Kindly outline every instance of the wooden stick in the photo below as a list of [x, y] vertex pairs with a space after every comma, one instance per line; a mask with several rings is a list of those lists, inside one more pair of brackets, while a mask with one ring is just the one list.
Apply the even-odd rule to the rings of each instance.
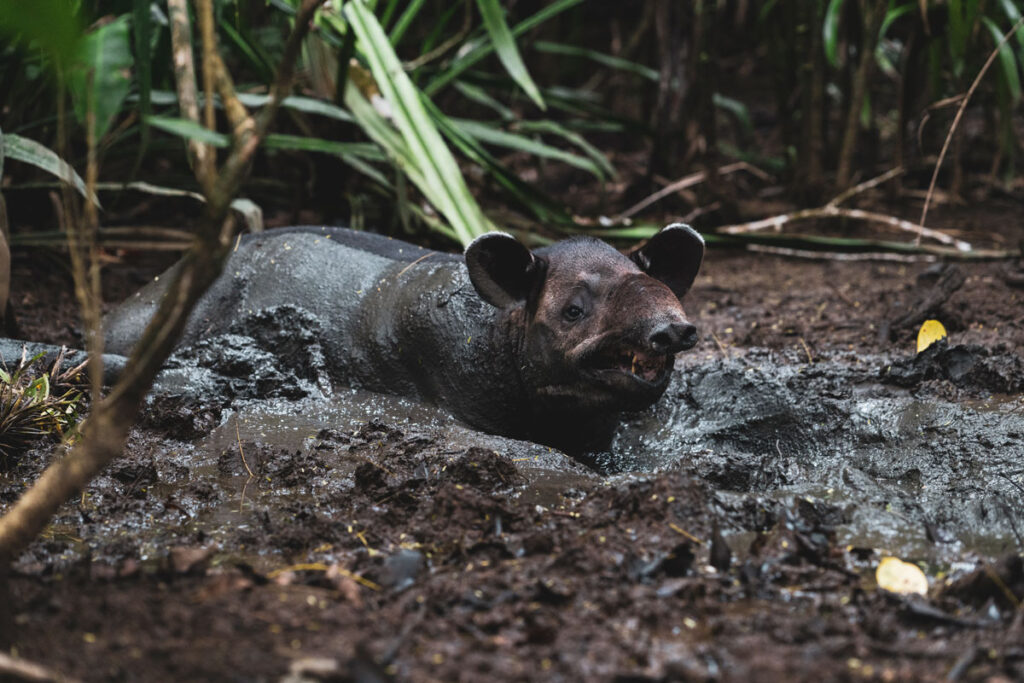
[[747, 223], [720, 228], [715, 232], [727, 234], [741, 234], [760, 231], [771, 228], [778, 233], [786, 223], [804, 220], [841, 217], [885, 224], [892, 227], [926, 236], [943, 244], [954, 246], [957, 250], [966, 252], [972, 250], [972, 244], [954, 238], [941, 232], [890, 215], [840, 207], [833, 205], [827, 205], [823, 207], [800, 210]]

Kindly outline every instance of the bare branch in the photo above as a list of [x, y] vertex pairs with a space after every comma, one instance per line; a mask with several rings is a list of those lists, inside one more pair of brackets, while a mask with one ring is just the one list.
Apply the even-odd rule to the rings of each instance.
[[[168, 0], [168, 6], [171, 32], [172, 58], [177, 88], [177, 95], [182, 117], [198, 124], [199, 118], [198, 97], [192, 48], [191, 27], [188, 15], [187, 0]], [[188, 142], [188, 148], [192, 162], [197, 171], [208, 168], [208, 161], [213, 155], [213, 147], [191, 138]]]
[[727, 234], [740, 234], [760, 231], [773, 228], [777, 233], [787, 223], [804, 220], [841, 217], [878, 223], [902, 230], [917, 233], [953, 247], [960, 251], [967, 252], [972, 250], [972, 244], [954, 238], [941, 232], [889, 215], [855, 209], [844, 208], [829, 204], [824, 207], [800, 210], [747, 223], [719, 228], [717, 232]]
[[[1009, 39], [1024, 23], [1024, 17], [1021, 17], [1002, 38], [993, 50], [975, 78], [960, 104], [944, 143], [932, 175], [919, 223], [923, 228], [927, 215], [931, 196], [934, 191], [938, 175], [951, 141], [967, 106], [978, 86], [997, 56], [1001, 48]], [[920, 231], [914, 243], [919, 244], [924, 233]]]

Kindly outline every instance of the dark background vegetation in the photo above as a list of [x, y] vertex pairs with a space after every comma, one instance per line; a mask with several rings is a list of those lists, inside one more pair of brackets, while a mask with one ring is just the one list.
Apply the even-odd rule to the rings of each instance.
[[[532, 99], [494, 54], [476, 2], [378, 2], [375, 11], [411, 78], [430, 103], [431, 120], [454, 152], [473, 194], [495, 225], [539, 239], [585, 230], [636, 240], [665, 219], [687, 217], [705, 233], [728, 224], [823, 203], [843, 189], [894, 167], [905, 170], [886, 185], [886, 198], [900, 203], [907, 218], [915, 219], [957, 106], [1002, 35], [1020, 18], [1021, 3], [1014, 0], [959, 2], [864, 0], [768, 2], [506, 2], [502, 6], [509, 27], [532, 25], [515, 39], [538, 94]], [[260, 154], [241, 194], [259, 204], [268, 225], [316, 222], [349, 225], [436, 242], [450, 241], [451, 234], [390, 150], [368, 138], [361, 122], [345, 121], [344, 82], [354, 79], [366, 96], [376, 91], [363, 54], [336, 5], [323, 11], [304, 47], [295, 93], [339, 108], [320, 114], [286, 107], [275, 129], [286, 136]], [[198, 208], [195, 201], [111, 188], [104, 184], [137, 181], [175, 190], [196, 190], [183, 140], [149, 118], [178, 119], [165, 8], [159, 2], [81, 2], [75, 21], [57, 17], [45, 31], [93, 34], [121, 21], [125, 31], [106, 42], [125, 42], [124, 86], [95, 90], [113, 116], [98, 141], [101, 227], [171, 227], [186, 231]], [[1024, 31], [1008, 40], [974, 94], [939, 177], [940, 199], [971, 200], [1008, 193], [1019, 198], [1018, 159], [1021, 148], [1020, 72], [1024, 57]], [[88, 154], [84, 123], [50, 67], [61, 58], [31, 29], [9, 32], [0, 56], [0, 127], [60, 152], [81, 172]], [[294, 9], [285, 0], [217, 2], [219, 47], [241, 92], [265, 93]], [[48, 174], [21, 162], [4, 165], [3, 185], [14, 247], [59, 242], [60, 212]], [[679, 177], [705, 171], [704, 181], [653, 204], [624, 221], [621, 212]], [[104, 234], [108, 242], [171, 240], [150, 230]], [[726, 174], [719, 170], [738, 160], [754, 167]], [[58, 117], [62, 109], [68, 113], [62, 139]]]

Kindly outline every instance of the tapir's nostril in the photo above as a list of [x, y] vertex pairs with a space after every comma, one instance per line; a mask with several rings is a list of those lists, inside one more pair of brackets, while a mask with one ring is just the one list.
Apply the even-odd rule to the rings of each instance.
[[698, 335], [696, 327], [689, 323], [666, 323], [653, 331], [649, 338], [649, 342], [653, 350], [660, 353], [674, 353], [691, 348], [698, 342]]
[[696, 327], [691, 324], [684, 325], [684, 330], [681, 343], [682, 343], [682, 350], [686, 350], [695, 346], [700, 338]]

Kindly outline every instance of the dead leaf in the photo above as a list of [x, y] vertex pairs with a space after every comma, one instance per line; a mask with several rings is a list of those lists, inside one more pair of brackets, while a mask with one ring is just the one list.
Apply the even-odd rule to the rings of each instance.
[[898, 594], [911, 594], [926, 595], [928, 590], [928, 580], [922, 570], [915, 564], [906, 562], [894, 557], [886, 557], [881, 560], [876, 571], [876, 578], [879, 588]]
[[930, 345], [939, 340], [947, 337], [947, 332], [941, 322], [933, 319], [928, 319], [920, 327], [917, 339], [917, 353], [920, 353], [927, 349]]

